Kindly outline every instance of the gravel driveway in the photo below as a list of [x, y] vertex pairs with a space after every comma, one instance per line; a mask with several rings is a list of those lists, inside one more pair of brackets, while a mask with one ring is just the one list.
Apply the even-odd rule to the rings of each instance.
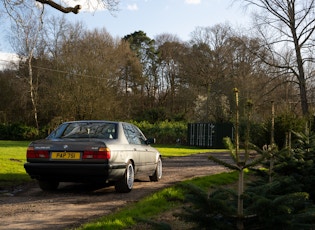
[[[142, 180], [135, 182], [133, 190], [129, 193], [125, 194], [116, 193], [113, 187], [106, 187], [102, 188], [84, 184], [65, 183], [61, 183], [59, 189], [54, 192], [45, 192], [40, 190], [35, 182], [17, 188], [13, 191], [0, 193], [0, 229], [55, 229], [67, 229], [76, 227], [83, 223], [101, 216], [106, 215], [131, 202], [136, 202], [142, 198], [162, 188], [170, 186], [176, 183], [190, 178], [224, 172], [226, 169], [211, 162], [206, 157], [211, 153], [203, 153], [191, 156], [168, 158], [163, 159], [163, 176], [160, 182], [150, 182], [148, 178], [139, 178]], [[229, 159], [229, 154], [223, 153], [211, 154], [216, 155], [221, 158]]]

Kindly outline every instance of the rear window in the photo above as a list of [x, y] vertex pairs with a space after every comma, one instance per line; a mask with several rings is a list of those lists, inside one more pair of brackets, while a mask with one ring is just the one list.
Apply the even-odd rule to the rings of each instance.
[[[112, 139], [116, 139], [117, 137], [117, 124], [113, 123], [99, 122], [79, 122], [77, 123], [68, 123], [65, 127], [65, 125], [60, 126], [57, 130], [54, 131], [55, 135], [52, 135], [53, 138], [91, 138]], [[63, 130], [58, 130], [61, 129]]]

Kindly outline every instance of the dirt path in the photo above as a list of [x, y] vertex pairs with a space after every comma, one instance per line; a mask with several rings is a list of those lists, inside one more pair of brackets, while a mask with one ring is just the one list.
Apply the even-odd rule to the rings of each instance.
[[[12, 230], [17, 229], [67, 229], [76, 227], [83, 223], [98, 217], [106, 215], [131, 202], [135, 202], [144, 197], [162, 188], [170, 186], [180, 181], [190, 178], [218, 173], [226, 171], [226, 169], [213, 163], [207, 159], [207, 154], [199, 154], [192, 156], [163, 159], [163, 177], [161, 181], [157, 182], [150, 182], [145, 178], [140, 181], [135, 183], [132, 192], [125, 194], [120, 194], [115, 192], [113, 187], [98, 188], [82, 184], [62, 183], [57, 192], [44, 192], [39, 189], [36, 183], [31, 183], [25, 186], [18, 188], [14, 191], [0, 193], [0, 229], [8, 229]], [[228, 159], [228, 154], [219, 153], [220, 157]]]

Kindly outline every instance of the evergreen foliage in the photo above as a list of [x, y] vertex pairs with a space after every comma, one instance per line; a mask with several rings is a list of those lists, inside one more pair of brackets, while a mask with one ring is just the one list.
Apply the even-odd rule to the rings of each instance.
[[[239, 176], [237, 187], [237, 192], [232, 192], [228, 189], [220, 189], [213, 192], [209, 195], [201, 192], [197, 189], [193, 188], [189, 189], [193, 195], [187, 195], [188, 200], [193, 203], [193, 211], [186, 212], [192, 217], [186, 219], [197, 221], [201, 227], [212, 225], [214, 229], [236, 229], [240, 230], [247, 229], [313, 229], [315, 226], [315, 215], [314, 194], [312, 189], [315, 185], [314, 181], [315, 166], [314, 162], [315, 156], [315, 136], [307, 128], [305, 133], [295, 132], [295, 140], [293, 149], [291, 145], [291, 133], [294, 128], [298, 127], [299, 121], [286, 117], [281, 122], [284, 132], [286, 132], [285, 148], [279, 151], [277, 146], [274, 141], [275, 122], [274, 111], [274, 104], [272, 103], [271, 138], [270, 145], [266, 145], [261, 149], [255, 145], [250, 143], [250, 126], [251, 106], [248, 106], [247, 115], [247, 122], [244, 134], [244, 141], [243, 145], [244, 151], [240, 151], [239, 133], [239, 117], [238, 90], [234, 88], [236, 106], [235, 121], [235, 133], [234, 144], [229, 137], [224, 139], [227, 149], [229, 149], [231, 154], [232, 163], [218, 159], [212, 156], [209, 159], [225, 167], [238, 172]], [[245, 191], [244, 170], [251, 168], [256, 173], [253, 182], [248, 184]], [[251, 159], [250, 154], [250, 150], [255, 150], [257, 157]], [[258, 164], [265, 167], [262, 169], [257, 169]], [[192, 199], [195, 195], [198, 199]]]
[[176, 144], [179, 139], [181, 144], [185, 144], [186, 143], [187, 135], [187, 124], [186, 122], [182, 122], [160, 121], [162, 122], [151, 123], [147, 121], [138, 122], [134, 121], [130, 121], [134, 124], [140, 128], [147, 137], [151, 137], [156, 138], [158, 144]]
[[179, 216], [189, 222], [195, 222], [200, 229], [208, 229], [210, 225], [212, 229], [223, 229], [221, 230], [235, 229], [235, 220], [234, 216], [236, 212], [236, 205], [237, 195], [234, 190], [223, 189], [219, 189], [214, 192], [210, 195], [200, 188], [191, 184], [184, 184], [185, 190], [187, 191], [186, 198], [192, 205], [185, 208], [185, 213]]
[[[186, 143], [187, 135], [187, 122], [178, 122], [164, 121], [153, 123], [146, 121], [139, 122], [133, 121], [129, 121], [139, 127], [147, 137], [157, 138], [157, 144], [176, 144], [180, 139], [179, 143], [184, 144]], [[59, 125], [61, 121], [59, 121], [52, 127], [44, 127], [39, 131], [34, 127], [28, 126], [24, 124], [20, 124], [16, 123], [12, 124], [0, 124], [0, 140], [32, 140], [36, 139], [45, 138], [55, 127]]]
[[[292, 113], [284, 113], [277, 116], [275, 116], [275, 141], [276, 145], [282, 148], [286, 146], [286, 138], [285, 138], [287, 133], [293, 130], [296, 132], [301, 133], [304, 131], [305, 127], [305, 123], [307, 123], [306, 119], [302, 117], [302, 118]], [[297, 136], [293, 136], [291, 141], [297, 141]], [[269, 130], [269, 135], [270, 133], [270, 128]]]
[[34, 139], [40, 137], [40, 133], [35, 127], [31, 127], [24, 124], [12, 123], [14, 124], [0, 124], [0, 139], [3, 140], [29, 140]]
[[[249, 176], [253, 179], [247, 185], [242, 197], [244, 202], [244, 214], [243, 225], [244, 229], [290, 229], [294, 230], [301, 229], [314, 229], [315, 225], [315, 214], [314, 193], [313, 189], [315, 185], [314, 175], [315, 171], [314, 159], [315, 147], [315, 134], [307, 131], [303, 133], [294, 133], [296, 140], [292, 148], [285, 148], [279, 151], [275, 148], [269, 149], [265, 151], [256, 149], [258, 154], [264, 154], [266, 159], [262, 164], [263, 168], [251, 168], [251, 172]], [[186, 211], [184, 217], [189, 221], [197, 222], [201, 228], [206, 229], [208, 225], [213, 229], [237, 229], [237, 210], [237, 195], [235, 190], [221, 188], [217, 189], [210, 194], [201, 191], [197, 188], [191, 187], [190, 191], [187, 195], [187, 201], [191, 202], [192, 208]], [[273, 168], [271, 176], [269, 168], [271, 158], [273, 161]], [[223, 162], [216, 161], [218, 164]], [[227, 166], [227, 163], [221, 165]], [[228, 167], [232, 169], [236, 167]]]

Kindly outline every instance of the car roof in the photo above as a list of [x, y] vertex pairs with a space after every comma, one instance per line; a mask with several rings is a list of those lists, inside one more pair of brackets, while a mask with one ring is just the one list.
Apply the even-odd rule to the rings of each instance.
[[128, 124], [133, 125], [133, 124], [126, 122], [118, 121], [102, 120], [74, 120], [72, 121], [67, 121], [60, 124], [64, 124], [77, 123], [83, 123], [87, 122], [96, 123], [110, 123], [119, 125], [120, 124]]
[[97, 122], [101, 123], [103, 122], [112, 123], [126, 123], [124, 122], [117, 121], [101, 120], [76, 120], [72, 121], [67, 121], [62, 123], [79, 123], [90, 122], [99, 123]]

